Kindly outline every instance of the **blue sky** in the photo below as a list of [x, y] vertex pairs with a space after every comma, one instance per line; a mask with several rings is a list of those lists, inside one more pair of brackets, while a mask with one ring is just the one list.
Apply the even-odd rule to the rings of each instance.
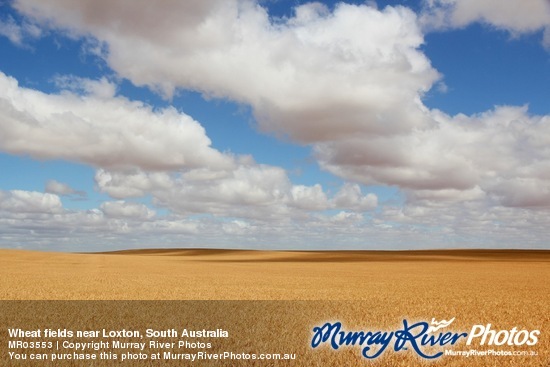
[[476, 247], [493, 248], [547, 248], [550, 223], [550, 87], [550, 4], [544, 0], [510, 1], [496, 9], [487, 1], [454, 0], [338, 2], [210, 0], [198, 3], [156, 4], [123, 1], [16, 0], [0, 2], [0, 247], [47, 250], [86, 251], [141, 247], [217, 247], [275, 249], [402, 249]]

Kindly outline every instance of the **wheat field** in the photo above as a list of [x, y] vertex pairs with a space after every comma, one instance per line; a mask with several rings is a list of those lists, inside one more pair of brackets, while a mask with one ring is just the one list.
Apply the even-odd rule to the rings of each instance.
[[[184, 318], [190, 324], [226, 327], [244, 338], [219, 343], [218, 347], [298, 354], [297, 361], [252, 364], [244, 361], [229, 361], [212, 365], [241, 365], [338, 366], [361, 365], [404, 366], [550, 366], [550, 251], [484, 251], [330, 252], [202, 250], [139, 250], [97, 254], [77, 254], [0, 250], [0, 300], [2, 325], [18, 321], [31, 325], [38, 323], [34, 314], [51, 314], [52, 320], [58, 320], [61, 313], [66, 323], [82, 328], [128, 325], [144, 328], [152, 323], [167, 327]], [[456, 318], [453, 326], [458, 330], [469, 330], [473, 324], [491, 323], [496, 329], [539, 329], [541, 333], [536, 348], [537, 356], [493, 357], [443, 357], [436, 362], [428, 362], [410, 352], [388, 353], [373, 362], [362, 359], [358, 347], [335, 351], [325, 347], [315, 350], [309, 348], [312, 327], [329, 320], [340, 320], [351, 330], [397, 328], [403, 319], [429, 321], [432, 317], [438, 320]], [[150, 361], [135, 365], [159, 365]], [[509, 347], [521, 351], [527, 347]], [[468, 349], [463, 345], [457, 345], [457, 349]]]

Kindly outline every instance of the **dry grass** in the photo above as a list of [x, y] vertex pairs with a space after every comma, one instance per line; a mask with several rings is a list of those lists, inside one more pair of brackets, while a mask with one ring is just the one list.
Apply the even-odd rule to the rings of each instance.
[[[66, 254], [3, 250], [0, 254], [0, 299], [11, 300], [292, 300], [295, 302], [242, 302], [140, 303], [131, 307], [119, 302], [102, 311], [105, 303], [84, 302], [76, 310], [73, 303], [57, 303], [65, 308], [64, 315], [91, 327], [103, 323], [134, 322], [138, 328], [152, 318], [158, 323], [173, 327], [175, 321], [165, 315], [176, 313], [180, 319], [193, 320], [194, 315], [201, 314], [198, 326], [206, 321], [235, 328], [234, 335], [243, 335], [243, 329], [256, 334], [253, 345], [230, 346], [231, 350], [262, 348], [264, 352], [279, 351], [300, 353], [302, 361], [288, 365], [339, 365], [373, 364], [390, 366], [434, 365], [423, 361], [410, 352], [399, 353], [388, 352], [380, 359], [370, 363], [361, 359], [358, 348], [350, 348], [338, 353], [327, 349], [311, 352], [307, 346], [312, 327], [328, 320], [340, 319], [348, 329], [396, 329], [402, 319], [423, 320], [456, 318], [453, 328], [467, 332], [473, 324], [493, 323], [494, 328], [509, 329], [513, 327], [542, 330], [540, 341], [534, 349], [540, 354], [536, 357], [481, 357], [473, 358], [443, 357], [435, 365], [455, 366], [549, 366], [550, 357], [550, 251], [427, 251], [392, 253], [378, 252], [280, 252], [181, 250], [131, 251], [114, 254]], [[4, 302], [3, 318], [11, 318], [24, 303]], [[141, 315], [137, 322], [131, 308]], [[464, 344], [453, 349], [468, 349]], [[95, 312], [98, 317], [85, 316]]]

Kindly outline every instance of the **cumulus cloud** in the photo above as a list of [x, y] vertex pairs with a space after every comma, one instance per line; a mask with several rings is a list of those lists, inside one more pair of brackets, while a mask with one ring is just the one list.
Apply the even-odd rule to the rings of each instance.
[[318, 184], [312, 186], [294, 185], [290, 191], [291, 206], [292, 205], [298, 208], [309, 210], [326, 210], [329, 206], [329, 202], [325, 193], [320, 185]]
[[12, 190], [10, 191], [0, 191], [0, 210], [12, 213], [24, 213], [47, 214], [52, 214], [61, 213], [63, 210], [62, 204], [59, 196], [53, 194], [18, 190]]
[[331, 221], [335, 223], [357, 222], [358, 222], [362, 221], [363, 217], [361, 214], [342, 211], [341, 211], [330, 218]]
[[159, 216], [143, 204], [120, 201], [106, 202], [97, 209], [85, 210], [68, 210], [62, 207], [58, 197], [51, 194], [23, 191], [0, 191], [0, 244], [4, 247], [23, 246], [27, 248], [70, 250], [81, 249], [110, 250], [116, 248], [156, 247], [160, 242], [164, 247], [201, 246], [260, 248], [265, 247], [286, 249], [307, 248], [380, 248], [405, 249], [413, 247], [434, 248], [451, 245], [478, 247], [483, 246], [515, 247], [519, 244], [528, 247], [546, 247], [545, 240], [550, 234], [547, 224], [550, 220], [548, 211], [501, 207], [487, 207], [481, 202], [463, 202], [450, 206], [427, 206], [422, 203], [412, 203], [405, 207], [385, 206], [378, 212], [372, 212], [368, 215], [343, 209], [335, 214], [321, 213], [305, 217], [294, 217], [290, 220], [269, 221], [254, 218], [242, 219], [201, 215], [195, 218], [175, 215]]
[[[419, 48], [424, 39], [414, 13], [405, 7], [386, 7], [383, 11], [367, 5], [338, 4], [332, 12], [320, 4], [306, 4], [296, 8], [294, 17], [272, 21], [265, 9], [252, 1], [213, 1], [198, 5], [194, 3], [172, 3], [152, 8], [135, 6], [130, 14], [124, 11], [123, 1], [98, 2], [86, 1], [77, 3], [61, 0], [36, 1], [22, 0], [14, 3], [16, 8], [32, 17], [86, 36], [93, 36], [110, 46], [105, 59], [117, 73], [139, 85], [148, 85], [171, 94], [175, 88], [186, 88], [200, 91], [210, 96], [228, 98], [251, 105], [260, 127], [266, 131], [286, 135], [299, 142], [313, 144], [324, 166], [341, 165], [338, 160], [361, 159], [367, 152], [369, 160], [378, 157], [391, 165], [407, 154], [405, 147], [390, 158], [386, 143], [399, 144], [400, 137], [437, 126], [420, 98], [440, 76]], [[188, 14], [189, 22], [177, 21], [171, 16], [148, 32], [143, 32], [143, 24], [137, 25], [136, 18], [160, 19], [169, 14]], [[346, 170], [331, 169], [342, 177], [358, 180]], [[441, 170], [415, 178], [420, 181], [445, 171]], [[296, 198], [304, 193], [295, 188]], [[369, 173], [361, 172], [360, 179]], [[392, 182], [392, 176], [383, 181]]]
[[95, 180], [96, 184], [100, 190], [106, 192], [112, 197], [118, 199], [122, 199], [146, 196], [148, 192], [155, 190], [167, 190], [172, 187], [173, 181], [169, 173], [161, 172], [151, 172], [147, 173], [141, 170], [123, 171], [118, 171], [110, 172], [100, 168], [96, 173]]
[[309, 212], [321, 212], [325, 210], [337, 208], [358, 211], [368, 211], [377, 207], [377, 196], [371, 193], [363, 195], [358, 185], [346, 185], [330, 200], [320, 184], [311, 186], [293, 185], [287, 175], [286, 171], [279, 167], [250, 163], [240, 164], [234, 170], [214, 171], [204, 168], [191, 170], [181, 173], [165, 173], [137, 171], [109, 171], [102, 169], [96, 172], [95, 180], [99, 190], [119, 199], [152, 195], [155, 204], [183, 215], [206, 213], [218, 216], [249, 218], [267, 220], [275, 218], [283, 220], [307, 216]]
[[[427, 206], [422, 203], [413, 203], [404, 207], [385, 207], [376, 221], [392, 228], [388, 233], [408, 231], [412, 239], [417, 236], [430, 236], [439, 237], [441, 241], [446, 241], [448, 246], [480, 248], [481, 247], [536, 247], [547, 248], [548, 245], [546, 239], [550, 233], [547, 224], [550, 219], [549, 211], [497, 206], [487, 206], [483, 201], [473, 202], [466, 201], [450, 205], [443, 205]], [[421, 227], [417, 223], [422, 223]]]
[[515, 36], [545, 30], [546, 35], [550, 30], [550, 3], [545, 0], [509, 0], [505, 1], [491, 0], [425, 0], [426, 7], [421, 19], [426, 26], [432, 28], [460, 28], [475, 22], [483, 23], [509, 32]]
[[[199, 5], [194, 2], [173, 2], [154, 7], [133, 4], [128, 12], [123, 0], [105, 2], [50, 0], [45, 1], [21, 0], [14, 3], [14, 7], [38, 20], [87, 36], [91, 35], [110, 46], [105, 59], [117, 73], [138, 85], [148, 85], [169, 95], [177, 88], [197, 90], [210, 96], [227, 98], [251, 105], [261, 127], [266, 131], [287, 135], [299, 141], [309, 143], [352, 136], [358, 131], [374, 134], [385, 134], [405, 131], [430, 124], [420, 107], [419, 97], [440, 77], [419, 49], [423, 39], [414, 13], [403, 7], [387, 7], [381, 11], [366, 5], [338, 4], [333, 12], [316, 3], [303, 5], [295, 9], [295, 16], [273, 22], [265, 9], [252, 1], [208, 1]], [[185, 21], [172, 14], [178, 14], [189, 20]]]
[[[487, 112], [470, 116], [463, 115], [449, 116], [437, 111], [433, 112], [434, 119], [439, 122], [434, 128], [416, 131], [408, 135], [374, 138], [366, 145], [362, 139], [321, 144], [316, 147], [316, 155], [324, 168], [340, 176], [367, 184], [387, 184], [397, 186], [411, 193], [411, 197], [431, 197], [442, 199], [452, 197], [468, 200], [476, 200], [487, 195], [497, 200], [499, 205], [526, 206], [548, 205], [547, 193], [550, 187], [546, 167], [550, 159], [550, 152], [546, 147], [550, 142], [550, 116], [530, 116], [526, 107], [501, 106]], [[535, 200], [533, 189], [539, 193]]]
[[[448, 116], [442, 112], [426, 108], [420, 99], [440, 77], [419, 47], [424, 41], [420, 22], [416, 14], [404, 7], [386, 7], [381, 10], [368, 5], [337, 4], [332, 11], [317, 2], [297, 6], [292, 17], [273, 20], [264, 8], [253, 1], [221, 1], [172, 3], [153, 8], [135, 6], [127, 13], [122, 0], [99, 2], [89, 0], [75, 3], [67, 0], [17, 0], [13, 6], [34, 19], [88, 37], [94, 37], [110, 47], [105, 59], [117, 73], [139, 85], [148, 85], [170, 94], [177, 88], [198, 90], [210, 96], [227, 98], [249, 104], [262, 130], [290, 136], [296, 142], [311, 144], [321, 167], [347, 180], [365, 184], [380, 184], [396, 186], [408, 191], [439, 191], [462, 193], [478, 189], [504, 205], [519, 205], [530, 200], [516, 198], [511, 201], [503, 197], [514, 179], [535, 180], [531, 185], [546, 186], [537, 180], [534, 163], [549, 158], [544, 147], [548, 133], [548, 116], [530, 116], [525, 108], [504, 106], [472, 116]], [[475, 21], [483, 21], [517, 32], [529, 32], [546, 27], [548, 23], [548, 4], [545, 0], [513, 1], [497, 6], [489, 1], [432, 0], [426, 3], [426, 9], [450, 18], [452, 26], [460, 26]], [[293, 187], [290, 194], [296, 207], [322, 208], [331, 206], [318, 188]], [[160, 18], [165, 20], [148, 31], [134, 19], [143, 19], [144, 24]], [[268, 203], [273, 196], [274, 190], [255, 192]], [[129, 191], [139, 195], [146, 188], [136, 183]], [[182, 14], [188, 21], [181, 22], [172, 14]], [[282, 176], [270, 179], [287, 186]], [[219, 197], [216, 191], [197, 195]], [[242, 196], [232, 191], [235, 202]], [[237, 168], [235, 176], [246, 172]], [[156, 180], [166, 181], [168, 176], [160, 177]]]
[[94, 245], [95, 250], [110, 250], [114, 244], [117, 248], [125, 247], [152, 246], [162, 242], [164, 246], [180, 246], [184, 245], [199, 246], [240, 246], [258, 248], [266, 245], [277, 246], [295, 246], [313, 232], [315, 241], [311, 246], [322, 246], [325, 237], [333, 233], [342, 234], [360, 231], [362, 215], [355, 213], [340, 214], [335, 216], [327, 215], [293, 217], [294, 220], [267, 221], [263, 218], [233, 219], [223, 216], [202, 215], [196, 218], [174, 214], [159, 216], [150, 208], [144, 204], [119, 200], [103, 202], [98, 209], [82, 210], [68, 210], [63, 207], [58, 196], [51, 194], [16, 190], [14, 191], [0, 191], [0, 245], [5, 246], [23, 245], [28, 248], [38, 248], [61, 249], [74, 251], [77, 245], [87, 246]]
[[358, 184], [351, 184], [347, 183], [337, 192], [332, 201], [335, 207], [340, 208], [344, 208], [359, 211], [364, 211], [375, 208], [377, 205], [377, 195], [370, 193], [364, 197]]
[[103, 202], [100, 207], [102, 211], [107, 217], [114, 218], [143, 219], [149, 219], [155, 216], [155, 212], [143, 204], [138, 203], [128, 202], [120, 200], [121, 201], [113, 201]]
[[[19, 190], [0, 191], [0, 244], [4, 247], [22, 246], [29, 248], [43, 248], [74, 251], [79, 245], [92, 246], [96, 249], [109, 250], [113, 244], [120, 247], [123, 241], [130, 248], [145, 241], [150, 244], [158, 240], [159, 236], [165, 236], [168, 241], [187, 239], [187, 236], [196, 235], [201, 223], [193, 220], [175, 217], [156, 217], [154, 211], [142, 204], [119, 201], [102, 203], [100, 209], [82, 210], [69, 210], [64, 208], [59, 197], [53, 194]], [[214, 234], [217, 228], [212, 228]]]
[[[198, 91], [209, 97], [230, 99], [250, 106], [262, 131], [289, 137], [294, 142], [309, 145], [322, 168], [351, 182], [331, 196], [319, 185], [293, 185], [282, 168], [242, 161], [214, 150], [199, 123], [173, 109], [158, 111], [115, 95], [117, 89], [106, 79], [94, 82], [75, 78], [58, 78], [58, 85], [67, 91], [49, 95], [19, 87], [12, 78], [0, 76], [1, 113], [0, 148], [11, 153], [78, 160], [99, 167], [95, 179], [98, 189], [119, 200], [151, 195], [155, 204], [183, 217], [203, 214], [236, 219], [210, 225], [220, 233], [247, 234], [288, 233], [287, 239], [325, 227], [332, 235], [358, 239], [366, 235], [391, 241], [404, 238], [470, 238], [489, 232], [496, 238], [536, 243], [545, 232], [536, 227], [548, 222], [548, 215], [535, 215], [549, 206], [550, 116], [532, 116], [526, 107], [500, 106], [480, 114], [451, 116], [423, 105], [422, 96], [441, 79], [421, 50], [423, 32], [429, 27], [461, 27], [473, 22], [484, 22], [517, 35], [542, 30], [548, 43], [548, 2], [540, 0], [498, 2], [441, 0], [430, 0], [421, 18], [405, 7], [386, 7], [381, 10], [369, 5], [338, 4], [331, 10], [319, 3], [301, 4], [290, 18], [274, 19], [253, 0], [213, 0], [198, 2], [169, 2], [156, 7], [145, 1], [125, 1], [15, 0], [14, 6], [42, 26], [63, 30], [99, 46], [101, 56], [116, 73], [138, 85], [146, 85], [169, 97], [179, 88]], [[377, 206], [377, 196], [363, 194], [356, 184], [397, 186], [405, 195], [406, 207], [386, 207], [369, 222], [361, 213]], [[116, 201], [113, 207], [112, 221], [123, 220], [124, 204]], [[266, 227], [253, 224], [257, 220], [282, 219]], [[319, 213], [331, 209], [340, 211], [331, 217]], [[292, 227], [292, 221], [300, 219], [301, 228]], [[139, 213], [135, 206], [126, 212]]]
[[232, 220], [232, 221], [225, 223], [222, 224], [222, 228], [225, 233], [230, 234], [237, 234], [241, 235], [246, 233], [250, 233], [253, 229], [250, 223], [246, 222], [242, 220]]
[[156, 110], [144, 104], [113, 95], [115, 88], [104, 79], [97, 81], [81, 79], [71, 79], [72, 84], [82, 82], [81, 88], [88, 93], [81, 94], [65, 90], [58, 94], [48, 94], [19, 86], [16, 80], [0, 72], [0, 149], [8, 153], [27, 155], [43, 159], [66, 159], [103, 167], [140, 167], [151, 170], [174, 169], [199, 166], [230, 167], [233, 159], [210, 147], [211, 142], [201, 125], [190, 117], [171, 108]]

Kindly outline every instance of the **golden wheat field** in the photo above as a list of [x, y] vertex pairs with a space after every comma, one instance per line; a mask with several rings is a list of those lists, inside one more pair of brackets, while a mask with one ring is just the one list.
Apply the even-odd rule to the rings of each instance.
[[[98, 254], [75, 254], [1, 250], [0, 289], [2, 325], [22, 323], [31, 327], [48, 320], [53, 325], [61, 320], [75, 328], [118, 327], [132, 325], [136, 328], [180, 326], [181, 322], [198, 327], [224, 327], [237, 337], [215, 342], [217, 348], [233, 350], [296, 353], [296, 361], [271, 361], [267, 363], [244, 361], [223, 361], [212, 365], [369, 366], [550, 366], [550, 251], [502, 251], [461, 250], [451, 251], [367, 252], [353, 251], [331, 252], [202, 250], [140, 250]], [[454, 329], [467, 331], [475, 324], [491, 324], [494, 329], [537, 329], [541, 331], [537, 345], [531, 348], [510, 346], [506, 350], [535, 350], [536, 356], [443, 357], [435, 362], [425, 360], [408, 351], [386, 353], [375, 361], [362, 359], [360, 348], [348, 347], [335, 351], [327, 347], [312, 350], [309, 346], [312, 328], [330, 320], [340, 320], [348, 330], [389, 330], [399, 328], [403, 319], [429, 321], [432, 317], [440, 320], [455, 317]], [[182, 363], [147, 361], [136, 366], [178, 365]], [[12, 365], [35, 366], [27, 361]], [[455, 349], [466, 350], [466, 345], [456, 344]], [[61, 365], [41, 361], [40, 366]], [[94, 365], [111, 365], [108, 360]], [[81, 366], [74, 361], [65, 365]]]

